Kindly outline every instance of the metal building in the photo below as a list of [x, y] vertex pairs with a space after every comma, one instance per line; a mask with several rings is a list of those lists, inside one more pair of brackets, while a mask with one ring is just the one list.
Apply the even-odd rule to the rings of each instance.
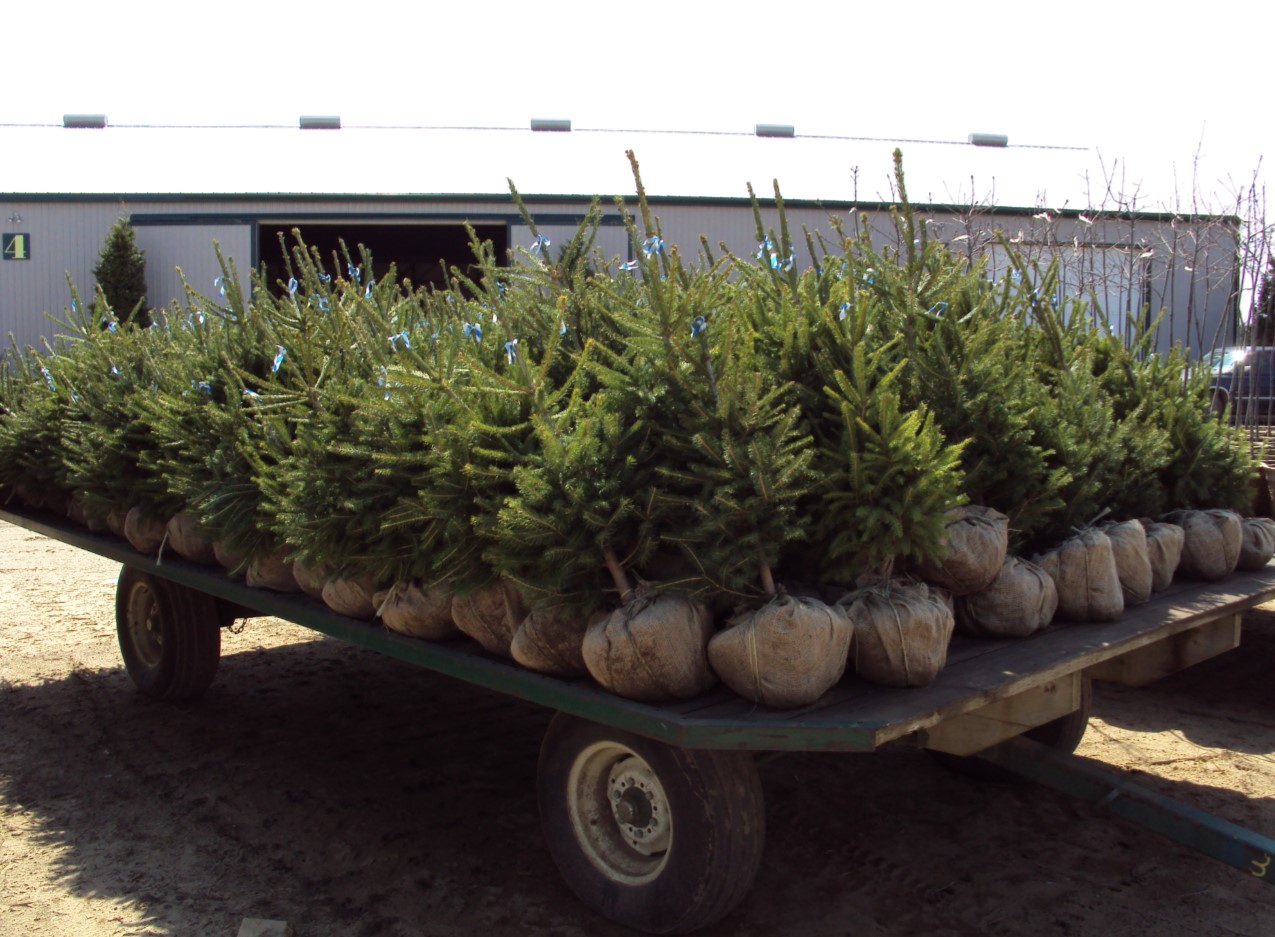
[[1197, 353], [1227, 341], [1234, 334], [1238, 222], [1232, 218], [1129, 211], [1095, 175], [1094, 153], [1081, 149], [1006, 146], [1005, 138], [975, 134], [961, 142], [903, 141], [798, 136], [791, 127], [758, 125], [753, 133], [715, 134], [572, 130], [568, 121], [533, 121], [530, 129], [343, 127], [336, 117], [305, 117], [294, 127], [111, 127], [101, 115], [67, 115], [60, 126], [0, 127], [5, 163], [0, 180], [0, 328], [23, 346], [51, 336], [75, 286], [82, 298], [93, 296], [92, 267], [114, 220], [128, 216], [146, 260], [148, 306], [184, 300], [186, 287], [208, 295], [220, 270], [216, 250], [242, 274], [261, 268], [271, 283], [283, 273], [279, 236], [290, 240], [293, 228], [328, 257], [340, 240], [369, 247], [379, 274], [390, 266], [419, 285], [440, 280], [440, 263], [465, 265], [469, 255], [465, 224], [493, 243], [499, 256], [531, 246], [532, 236], [509, 194], [510, 179], [518, 187], [542, 235], [557, 243], [573, 233], [593, 197], [601, 196], [604, 215], [597, 246], [606, 257], [630, 258], [633, 250], [615, 196], [635, 210], [635, 180], [625, 151], [633, 150], [665, 243], [695, 255], [702, 245], [751, 257], [758, 240], [749, 184], [759, 199], [764, 226], [777, 227], [776, 179], [798, 247], [795, 263], [811, 264], [801, 231], [834, 239], [832, 219], [866, 219], [878, 244], [897, 237], [888, 210], [897, 201], [891, 153], [902, 149], [908, 193], [929, 233], [975, 261], [982, 258], [991, 279], [1012, 276], [998, 234], [1043, 267], [1056, 260], [1061, 292], [1089, 297], [1105, 310], [1113, 328], [1126, 334], [1164, 307], [1157, 344], [1184, 343]]

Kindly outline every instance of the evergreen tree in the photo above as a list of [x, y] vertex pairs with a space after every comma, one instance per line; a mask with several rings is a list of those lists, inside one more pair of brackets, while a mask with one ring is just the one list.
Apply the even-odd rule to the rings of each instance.
[[1254, 318], [1254, 329], [1253, 344], [1259, 346], [1268, 346], [1275, 345], [1275, 257], [1270, 257], [1258, 289], [1257, 300]]
[[100, 251], [99, 259], [92, 271], [106, 309], [95, 310], [105, 315], [110, 314], [121, 323], [131, 323], [144, 327], [151, 324], [150, 314], [145, 308], [145, 265], [143, 253], [136, 245], [134, 232], [127, 218], [119, 218], [112, 226]]
[[816, 267], [799, 271], [777, 186], [778, 232], [759, 226], [756, 255], [683, 263], [676, 247], [664, 245], [634, 163], [642, 226], [626, 217], [636, 260], [621, 264], [595, 255], [596, 210], [565, 245], [552, 247], [522, 210], [535, 240], [510, 266], [497, 262], [490, 244], [475, 244], [476, 262], [440, 289], [421, 290], [372, 274], [370, 256], [336, 258], [336, 276], [300, 244], [278, 290], [258, 282], [250, 300], [227, 265], [210, 300], [194, 293], [143, 331], [71, 313], [73, 340], [54, 353], [16, 357], [0, 378], [0, 484], [32, 494], [81, 495], [107, 506], [144, 505], [159, 515], [190, 509], [231, 549], [251, 556], [278, 551], [386, 582], [412, 580], [465, 592], [499, 579], [515, 582], [535, 604], [586, 613], [646, 578], [724, 606], [770, 593], [785, 576], [846, 584], [911, 559], [931, 559], [945, 537], [945, 509], [968, 499], [1003, 510], [1022, 546], [1041, 546], [1108, 510], [1117, 517], [1243, 503], [1252, 466], [1246, 447], [1202, 405], [1206, 375], [1188, 375], [1182, 358], [1129, 348], [1095, 315], [1043, 301], [1054, 280], [1005, 247], [1022, 275], [993, 285], [937, 244], [912, 215], [898, 165], [897, 246], [877, 251], [862, 227], [833, 246], [806, 237]]

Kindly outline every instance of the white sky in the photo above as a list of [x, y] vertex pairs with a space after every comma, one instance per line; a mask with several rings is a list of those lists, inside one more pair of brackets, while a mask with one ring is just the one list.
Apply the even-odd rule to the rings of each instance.
[[[105, 113], [112, 124], [295, 124], [299, 114], [338, 114], [344, 123], [526, 127], [530, 117], [566, 117], [578, 128], [749, 130], [758, 122], [794, 124], [798, 133], [964, 141], [972, 130], [1008, 134], [1011, 143], [1092, 147], [1126, 194], [1139, 191], [1139, 208], [1187, 206], [1195, 189], [1207, 210], [1232, 210], [1266, 154], [1275, 158], [1275, 91], [1268, 62], [1275, 12], [1263, 3], [1154, 4], [1083, 0], [1059, 3], [847, 2], [577, 2], [327, 2], [62, 2], [8, 2], [0, 24], [5, 72], [0, 123], [60, 123], [63, 113]], [[181, 154], [214, 168], [216, 152]]]

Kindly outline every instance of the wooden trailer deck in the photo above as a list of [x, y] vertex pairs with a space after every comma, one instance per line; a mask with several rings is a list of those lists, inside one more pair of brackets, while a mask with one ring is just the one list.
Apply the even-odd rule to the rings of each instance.
[[722, 688], [691, 700], [669, 703], [642, 703], [616, 697], [587, 678], [565, 679], [542, 675], [490, 654], [465, 637], [438, 643], [400, 636], [379, 625], [338, 615], [312, 599], [251, 588], [218, 569], [198, 566], [170, 554], [158, 559], [140, 553], [115, 536], [92, 534], [54, 515], [9, 507], [0, 510], [0, 519], [202, 591], [253, 613], [274, 616], [444, 674], [685, 749], [786, 750], [868, 752], [888, 743], [902, 741], [956, 754], [971, 754], [1078, 708], [1083, 679], [1092, 678], [1141, 685], [1238, 645], [1242, 612], [1275, 596], [1275, 564], [1214, 583], [1179, 581], [1110, 624], [1057, 624], [1031, 638], [1008, 640], [953, 639], [947, 666], [933, 684], [922, 688], [890, 688], [871, 684], [849, 675], [813, 705], [786, 711], [761, 708]]

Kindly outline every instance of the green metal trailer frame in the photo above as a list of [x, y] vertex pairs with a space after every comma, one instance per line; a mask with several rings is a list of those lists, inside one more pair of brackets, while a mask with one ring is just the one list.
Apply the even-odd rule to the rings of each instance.
[[[888, 744], [911, 744], [954, 756], [971, 756], [1075, 796], [1202, 851], [1257, 878], [1275, 883], [1275, 841], [1144, 790], [1097, 764], [1070, 754], [1079, 732], [1063, 752], [1032, 741], [1023, 734], [1076, 717], [1083, 732], [1087, 680], [1095, 679], [1141, 686], [1239, 645], [1242, 612], [1275, 596], [1275, 564], [1214, 583], [1178, 582], [1112, 623], [1057, 625], [1027, 639], [1010, 640], [953, 639], [946, 666], [931, 685], [921, 688], [886, 688], [848, 677], [812, 705], [781, 712], [759, 707], [722, 688], [686, 702], [646, 703], [619, 698], [588, 680], [544, 676], [489, 653], [467, 638], [435, 643], [398, 635], [377, 624], [345, 617], [306, 597], [250, 587], [221, 570], [192, 564], [170, 553], [149, 557], [115, 536], [90, 533], [52, 514], [9, 507], [0, 509], [1, 520], [113, 560], [161, 580], [217, 599], [227, 618], [271, 615], [436, 672], [551, 708], [603, 733], [588, 744], [593, 752], [612, 730], [618, 751], [656, 761], [667, 753], [702, 761], [714, 752], [727, 774], [738, 771], [738, 753], [800, 751], [869, 752]], [[590, 886], [567, 881], [585, 900], [606, 915], [641, 930], [686, 931], [718, 918], [743, 896], [756, 870], [728, 870], [727, 877], [748, 877], [742, 891], [733, 885], [715, 900], [721, 906], [674, 922], [644, 917], [644, 903], [676, 901], [648, 893], [666, 864], [637, 865], [631, 876], [622, 856], [615, 871], [605, 843], [586, 857], [633, 893], [638, 912], [614, 901], [614, 880]], [[634, 801], [630, 796], [619, 824], [632, 834]], [[650, 821], [646, 800], [639, 803], [644, 822]], [[619, 801], [613, 769], [609, 783]]]

